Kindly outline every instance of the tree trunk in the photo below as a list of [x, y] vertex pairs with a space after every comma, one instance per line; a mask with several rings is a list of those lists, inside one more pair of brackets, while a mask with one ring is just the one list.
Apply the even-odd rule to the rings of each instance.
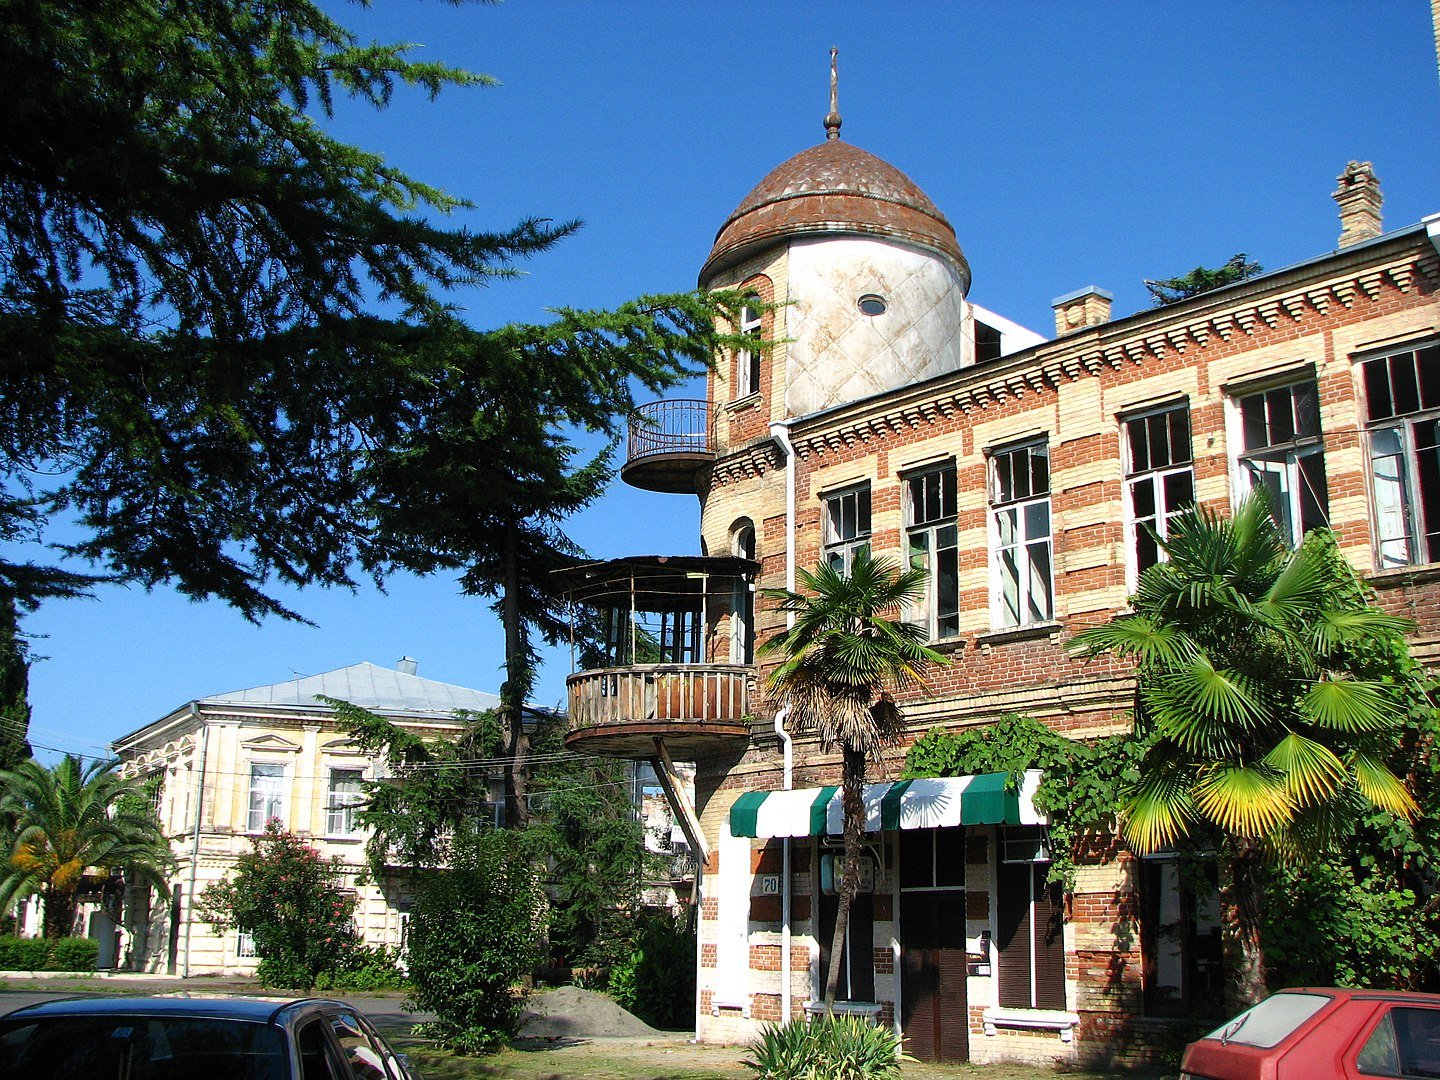
[[[863, 788], [865, 779], [865, 758], [863, 753], [847, 746], [843, 751], [842, 801], [844, 829], [843, 867], [835, 929], [831, 947], [824, 999], [827, 1016], [831, 1016], [837, 991], [851, 907], [859, 885], [859, 861], [862, 854], [862, 839], [864, 828]], [[851, 958], [851, 962], [866, 962], [869, 958]]]
[[1263, 894], [1259, 853], [1250, 841], [1240, 841], [1228, 860], [1220, 894], [1222, 929], [1229, 977], [1226, 986], [1227, 1007], [1233, 1012], [1243, 1011], [1266, 996], [1266, 978], [1260, 920]]
[[64, 893], [53, 888], [44, 890], [44, 903], [43, 936], [48, 939], [56, 939], [66, 937], [72, 933], [77, 905], [75, 893]]
[[524, 704], [530, 684], [528, 653], [520, 612], [520, 589], [518, 557], [518, 524], [512, 521], [507, 525], [502, 610], [502, 620], [504, 625], [506, 678], [501, 689], [501, 710], [506, 731], [504, 780], [505, 822], [507, 828], [521, 830], [527, 828], [529, 815], [526, 798], [527, 778], [528, 737], [524, 729]]

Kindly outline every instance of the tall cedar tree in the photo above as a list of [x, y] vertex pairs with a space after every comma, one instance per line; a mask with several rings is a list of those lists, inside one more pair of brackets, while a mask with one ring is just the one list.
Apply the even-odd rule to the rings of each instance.
[[[408, 46], [363, 45], [313, 3], [268, 4], [252, 0], [20, 0], [0, 6], [0, 86], [8, 118], [0, 132], [0, 457], [7, 488], [0, 533], [42, 539], [45, 522], [57, 515], [76, 518], [83, 531], [65, 550], [146, 587], [169, 581], [191, 597], [219, 596], [251, 617], [292, 613], [266, 592], [266, 582], [349, 584], [352, 565], [371, 551], [363, 461], [405, 427], [413, 397], [430, 375], [409, 347], [416, 327], [443, 314], [436, 292], [512, 272], [514, 260], [544, 249], [574, 226], [527, 221], [499, 234], [435, 225], [428, 217], [469, 205], [387, 166], [380, 157], [329, 138], [311, 116], [330, 117], [336, 94], [382, 109], [399, 82], [435, 95], [444, 87], [487, 85], [487, 77], [408, 59]], [[0, 562], [0, 583], [14, 587], [22, 606], [55, 566]], [[363, 317], [372, 298], [406, 312], [401, 324]]]
[[[512, 828], [525, 828], [528, 741], [522, 720], [534, 679], [537, 637], [554, 645], [568, 633], [563, 596], [553, 574], [581, 554], [562, 529], [564, 519], [597, 499], [613, 474], [613, 455], [626, 419], [635, 414], [637, 387], [655, 394], [705, 370], [716, 352], [741, 340], [727, 331], [743, 298], [734, 292], [704, 296], [684, 294], [642, 298], [607, 312], [560, 310], [550, 325], [513, 325], [481, 335], [460, 328], [431, 342], [454, 356], [396, 450], [376, 466], [377, 488], [406, 493], [406, 500], [379, 503], [376, 513], [388, 560], [420, 573], [457, 569], [464, 593], [493, 599], [504, 626], [506, 675], [501, 690], [506, 764], [506, 822]], [[586, 454], [570, 436], [601, 442], [600, 450]]]
[[10, 770], [31, 756], [31, 748], [27, 740], [31, 711], [28, 699], [28, 650], [18, 628], [14, 597], [6, 591], [0, 589], [0, 770]]
[[[352, 585], [358, 566], [379, 579], [397, 564], [474, 568], [483, 594], [493, 581], [525, 582], [527, 545], [554, 547], [529, 510], [509, 511], [509, 484], [470, 483], [465, 507], [479, 512], [474, 538], [437, 558], [396, 548], [424, 530], [377, 531], [377, 517], [401, 521], [417, 504], [412, 463], [425, 455], [427, 409], [439, 395], [452, 422], [488, 415], [489, 397], [461, 401], [464, 394], [535, 377], [521, 362], [605, 364], [630, 345], [659, 347], [635, 363], [664, 363], [654, 323], [679, 315], [675, 333], [711, 324], [699, 297], [619, 315], [613, 352], [580, 347], [597, 320], [562, 315], [556, 327], [480, 335], [457, 325], [442, 303], [446, 291], [514, 273], [516, 261], [544, 250], [577, 226], [532, 219], [496, 233], [436, 223], [436, 217], [470, 206], [323, 132], [338, 95], [383, 110], [401, 83], [434, 96], [447, 87], [487, 86], [488, 77], [409, 58], [407, 45], [362, 44], [315, 3], [248, 0], [18, 0], [0, 6], [0, 90], [8, 104], [0, 135], [0, 469], [0, 536], [43, 554], [0, 561], [0, 580], [24, 610], [42, 596], [81, 590], [88, 579], [61, 570], [45, 547], [51, 522], [76, 524], [61, 552], [89, 561], [101, 576], [226, 600], [249, 618], [300, 617], [273, 595], [272, 585]], [[491, 452], [477, 467], [529, 454], [552, 415], [529, 425], [510, 417], [477, 442]], [[586, 371], [569, 389], [625, 383], [633, 368], [626, 363]], [[511, 633], [512, 701], [523, 694], [523, 642]], [[423, 478], [431, 490], [462, 486], [454, 475]], [[503, 373], [482, 370], [497, 354], [516, 358]], [[394, 321], [369, 315], [371, 302], [401, 313]], [[566, 403], [584, 415], [589, 399]]]

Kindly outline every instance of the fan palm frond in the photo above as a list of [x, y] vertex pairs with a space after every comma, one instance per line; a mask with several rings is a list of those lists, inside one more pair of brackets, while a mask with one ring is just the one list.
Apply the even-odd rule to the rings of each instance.
[[1227, 763], [1215, 763], [1205, 767], [1192, 788], [1192, 796], [1196, 810], [1226, 832], [1246, 838], [1260, 839], [1287, 826], [1294, 817], [1296, 806], [1283, 777], [1267, 767], [1254, 765], [1238, 766]]
[[1118, 816], [1121, 832], [1129, 846], [1138, 853], [1145, 854], [1170, 847], [1187, 835], [1197, 817], [1191, 796], [1192, 776], [1186, 764], [1162, 752], [1148, 757], [1142, 779], [1118, 809]]
[[1305, 721], [1318, 727], [1346, 733], [1361, 733], [1382, 731], [1395, 728], [1406, 719], [1406, 711], [1384, 684], [1334, 675], [1317, 679], [1301, 698], [1299, 707]]
[[1414, 623], [1410, 620], [1372, 608], [1367, 607], [1359, 609], [1326, 609], [1317, 613], [1311, 626], [1313, 647], [1317, 653], [1327, 656], [1344, 646], [1372, 644], [1402, 636], [1414, 629]]
[[1322, 744], [1307, 738], [1298, 732], [1292, 731], [1277, 743], [1263, 759], [1264, 763], [1283, 777], [1290, 796], [1297, 808], [1322, 805], [1334, 799], [1349, 783], [1349, 774], [1340, 758]]
[[1402, 817], [1412, 818], [1418, 814], [1418, 807], [1412, 795], [1401, 780], [1381, 761], [1364, 752], [1356, 751], [1351, 753], [1348, 763], [1358, 791], [1373, 805]]

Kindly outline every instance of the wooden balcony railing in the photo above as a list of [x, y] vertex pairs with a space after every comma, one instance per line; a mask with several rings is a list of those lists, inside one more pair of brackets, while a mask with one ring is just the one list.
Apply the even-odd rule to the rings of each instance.
[[568, 743], [589, 752], [624, 757], [653, 757], [653, 738], [663, 738], [675, 748], [675, 756], [715, 749], [725, 742], [749, 737], [749, 687], [753, 669], [746, 665], [716, 664], [661, 664], [597, 670], [574, 674], [567, 679], [569, 704]]

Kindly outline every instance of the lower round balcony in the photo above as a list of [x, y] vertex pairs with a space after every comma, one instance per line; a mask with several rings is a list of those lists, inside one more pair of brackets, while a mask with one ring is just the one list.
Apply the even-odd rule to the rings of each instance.
[[685, 761], [743, 748], [749, 736], [749, 681], [752, 670], [748, 665], [692, 664], [655, 664], [578, 672], [568, 678], [569, 721], [566, 745], [571, 750], [594, 755], [636, 759], [654, 758], [657, 738], [663, 739], [672, 758]]

